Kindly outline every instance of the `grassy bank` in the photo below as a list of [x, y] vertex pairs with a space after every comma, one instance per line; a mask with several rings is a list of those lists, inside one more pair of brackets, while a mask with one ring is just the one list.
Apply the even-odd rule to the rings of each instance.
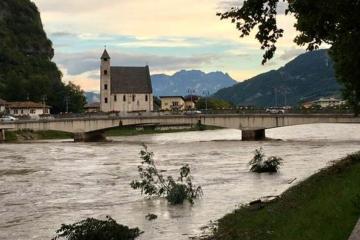
[[146, 134], [156, 134], [165, 133], [184, 132], [195, 131], [208, 130], [212, 130], [221, 129], [218, 127], [207, 126], [203, 126], [199, 127], [195, 126], [196, 127], [180, 128], [149, 128], [138, 129], [131, 127], [122, 127], [116, 128], [106, 131], [106, 136], [130, 136]]
[[227, 215], [219, 220], [219, 225], [214, 234], [209, 240], [302, 240], [313, 240], [317, 239], [326, 240], [347, 240], [351, 233], [360, 215], [360, 153], [356, 153], [345, 158], [330, 167], [323, 170], [285, 192], [280, 198], [268, 203], [242, 207]]

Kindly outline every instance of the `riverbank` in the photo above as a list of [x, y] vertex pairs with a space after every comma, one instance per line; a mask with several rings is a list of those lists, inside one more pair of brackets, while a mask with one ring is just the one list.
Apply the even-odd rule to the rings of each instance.
[[[150, 128], [143, 128], [125, 127], [121, 127], [112, 129], [105, 132], [105, 135], [110, 137], [123, 136], [132, 136], [148, 134], [155, 134], [168, 133], [183, 132], [196, 131], [213, 130], [220, 129], [219, 127], [205, 126], [195, 126], [193, 127], [172, 127]], [[59, 139], [57, 140], [66, 139], [72, 139], [74, 134], [65, 132], [57, 131], [41, 131], [23, 130], [21, 131], [8, 131], [5, 133], [6, 141], [4, 142], [23, 142], [37, 140], [52, 140]]]
[[296, 240], [320, 239], [325, 240], [347, 240], [360, 216], [360, 151], [347, 157], [327, 168], [322, 170], [299, 184], [289, 189], [278, 198], [272, 201], [265, 203], [255, 203], [251, 205], [243, 206], [219, 220], [218, 226], [213, 235], [206, 240], [210, 240], [281, 240], [287, 239]]

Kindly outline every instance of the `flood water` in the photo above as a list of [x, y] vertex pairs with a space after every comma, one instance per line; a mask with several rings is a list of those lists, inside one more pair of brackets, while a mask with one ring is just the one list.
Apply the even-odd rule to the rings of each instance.
[[[201, 227], [233, 210], [239, 205], [264, 196], [277, 195], [335, 160], [360, 150], [360, 125], [350, 125], [319, 124], [272, 129], [267, 131], [267, 136], [281, 141], [241, 142], [241, 131], [228, 129], [212, 131], [176, 133], [127, 137], [116, 137], [112, 143], [75, 143], [56, 141], [48, 143], [14, 144], [0, 144], [0, 239], [7, 240], [51, 239], [62, 223], [72, 223], [88, 217], [103, 218], [109, 214], [121, 224], [137, 227], [146, 232], [138, 239], [147, 240], [183, 240], [200, 233]], [[160, 169], [166, 169], [165, 175], [177, 175], [177, 170], [184, 164], [190, 164], [195, 183], [203, 187], [204, 197], [196, 201], [194, 205], [171, 206], [161, 199], [146, 199], [137, 191], [131, 189], [129, 183], [137, 177], [137, 167], [140, 163], [139, 154], [142, 143], [146, 143], [154, 154]], [[249, 172], [247, 164], [253, 155], [253, 150], [262, 146], [266, 154], [280, 156], [285, 160], [278, 174], [254, 174]], [[158, 220], [150, 222], [144, 218], [149, 212], [158, 215]]]

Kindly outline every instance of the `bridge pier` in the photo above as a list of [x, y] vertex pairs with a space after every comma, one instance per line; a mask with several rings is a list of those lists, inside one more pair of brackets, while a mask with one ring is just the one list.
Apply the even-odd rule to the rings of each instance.
[[95, 132], [88, 132], [78, 133], [74, 133], [74, 142], [97, 142], [106, 141], [106, 137], [104, 133], [104, 132], [97, 131]]
[[259, 141], [264, 140], [266, 139], [265, 130], [266, 129], [259, 129], [257, 130], [242, 130], [242, 140], [245, 141]]
[[5, 135], [5, 129], [0, 129], [0, 142], [4, 142], [6, 140]]

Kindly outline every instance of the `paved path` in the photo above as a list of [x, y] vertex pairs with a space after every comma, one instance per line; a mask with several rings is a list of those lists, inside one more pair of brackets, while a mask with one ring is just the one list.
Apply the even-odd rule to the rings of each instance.
[[360, 219], [355, 227], [353, 232], [349, 239], [350, 240], [360, 240]]

